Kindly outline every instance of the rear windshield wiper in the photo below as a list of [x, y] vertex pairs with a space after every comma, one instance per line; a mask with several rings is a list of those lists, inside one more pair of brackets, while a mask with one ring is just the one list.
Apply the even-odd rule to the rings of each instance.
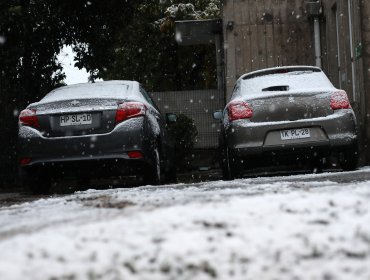
[[285, 85], [281, 85], [277, 86], [273, 86], [266, 88], [262, 89], [262, 91], [289, 91], [289, 86]]

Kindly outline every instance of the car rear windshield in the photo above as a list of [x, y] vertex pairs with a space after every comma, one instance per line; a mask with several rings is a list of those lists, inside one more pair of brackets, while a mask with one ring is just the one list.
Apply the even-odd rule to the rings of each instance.
[[59, 88], [51, 92], [44, 97], [41, 101], [41, 103], [46, 102], [50, 102], [62, 100], [81, 99], [121, 99], [127, 97], [130, 88], [130, 84], [120, 83], [122, 84], [115, 83], [113, 84], [101, 82], [100, 83], [88, 84], [80, 84], [64, 87]]
[[285, 73], [277, 73], [260, 76], [255, 77], [246, 79], [242, 81], [242, 95], [258, 95], [271, 93], [276, 92], [306, 92], [311, 90], [316, 91], [329, 91], [335, 88], [323, 72], [314, 71], [310, 70], [306, 70], [298, 71], [293, 71]]

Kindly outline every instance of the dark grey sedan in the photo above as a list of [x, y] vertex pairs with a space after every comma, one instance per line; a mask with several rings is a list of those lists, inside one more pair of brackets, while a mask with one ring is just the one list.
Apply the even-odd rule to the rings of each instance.
[[238, 79], [234, 88], [231, 99], [223, 111], [215, 112], [215, 118], [222, 120], [220, 139], [222, 158], [221, 164], [225, 178], [234, 178], [241, 177], [252, 170], [259, 171], [266, 167], [276, 170], [311, 167], [315, 169], [328, 165], [340, 167], [346, 170], [351, 170], [356, 168], [358, 156], [356, 119], [345, 91], [336, 89], [319, 68], [306, 66], [292, 66], [267, 69], [245, 74]]
[[164, 118], [148, 94], [138, 82], [132, 81], [109, 81], [90, 84], [80, 84], [58, 88], [46, 95], [41, 101], [31, 104], [19, 114], [19, 148], [21, 181], [36, 193], [44, 193], [48, 191], [53, 180], [69, 177], [74, 177], [81, 181], [87, 181], [91, 178], [105, 178], [114, 176], [135, 175], [140, 175], [146, 184], [158, 184], [163, 174], [172, 179], [175, 175], [173, 144], [170, 136], [166, 133], [168, 124], [176, 121], [176, 115], [169, 114]]

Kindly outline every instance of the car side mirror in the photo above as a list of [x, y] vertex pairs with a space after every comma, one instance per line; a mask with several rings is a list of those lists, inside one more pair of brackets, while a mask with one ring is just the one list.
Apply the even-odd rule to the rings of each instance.
[[177, 121], [177, 115], [173, 113], [167, 113], [166, 116], [166, 122], [167, 124], [176, 123]]
[[220, 122], [223, 118], [223, 114], [222, 110], [217, 110], [219, 111], [215, 111], [213, 114], [213, 118], [217, 120], [220, 120]]

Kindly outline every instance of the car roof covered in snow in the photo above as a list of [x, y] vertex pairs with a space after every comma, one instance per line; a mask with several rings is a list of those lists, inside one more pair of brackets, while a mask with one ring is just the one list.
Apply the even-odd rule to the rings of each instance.
[[245, 80], [257, 77], [262, 76], [277, 74], [282, 74], [286, 73], [299, 71], [322, 72], [322, 71], [319, 67], [311, 66], [285, 66], [283, 67], [276, 67], [264, 69], [259, 70], [247, 73], [243, 75], [238, 79], [241, 80]]
[[291, 66], [287, 67], [280, 67], [265, 69], [245, 74], [238, 79], [237, 84], [240, 83], [240, 90], [233, 93], [233, 98], [239, 96], [260, 97], [261, 95], [266, 96], [273, 94], [275, 96], [280, 93], [284, 94], [288, 92], [293, 92], [295, 93], [311, 91], [328, 92], [335, 90], [335, 88], [322, 70], [318, 67], [306, 66]]

